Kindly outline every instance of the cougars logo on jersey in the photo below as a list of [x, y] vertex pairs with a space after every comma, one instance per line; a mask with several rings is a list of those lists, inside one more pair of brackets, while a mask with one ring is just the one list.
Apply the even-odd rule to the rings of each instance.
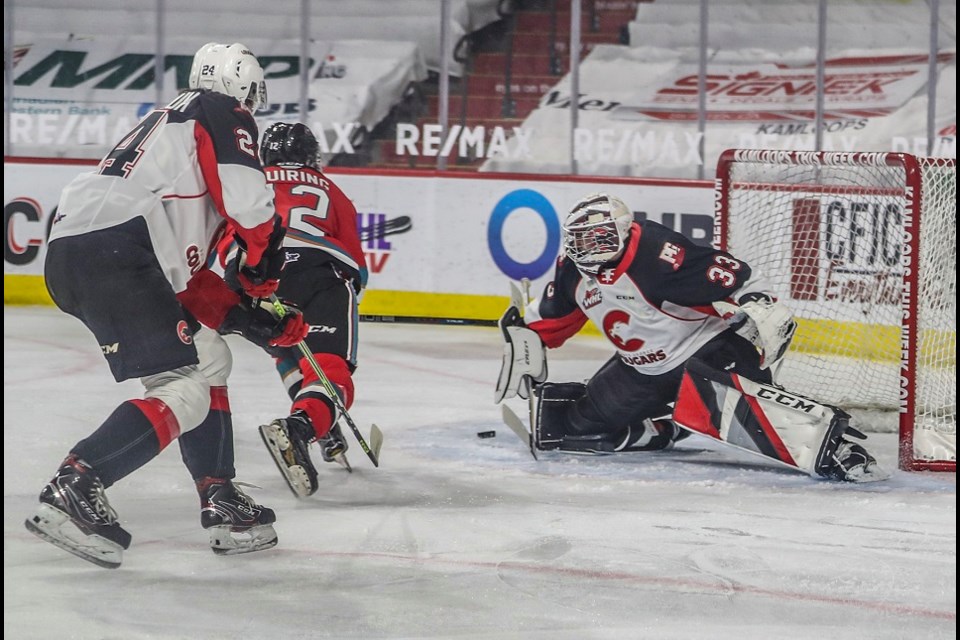
[[619, 349], [625, 351], [637, 351], [643, 347], [644, 341], [638, 338], [628, 338], [626, 334], [628, 330], [630, 319], [629, 315], [625, 312], [620, 310], [614, 310], [603, 317], [603, 331], [610, 341]]

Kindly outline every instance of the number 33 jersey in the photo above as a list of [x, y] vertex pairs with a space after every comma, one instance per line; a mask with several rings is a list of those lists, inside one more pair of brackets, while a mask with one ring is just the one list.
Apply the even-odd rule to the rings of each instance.
[[266, 247], [275, 214], [272, 189], [268, 186], [257, 154], [258, 131], [253, 117], [228, 95], [195, 90], [183, 92], [166, 107], [151, 111], [102, 160], [95, 171], [78, 176], [63, 190], [49, 239], [80, 235], [119, 225], [140, 216], [146, 221], [149, 239], [163, 271], [176, 293], [184, 291], [190, 278], [205, 266], [214, 244], [227, 222], [246, 241], [249, 263], [256, 265]]
[[622, 361], [645, 375], [660, 375], [680, 366], [703, 346], [729, 327], [711, 304], [718, 301], [731, 302], [745, 293], [765, 290], [766, 283], [745, 263], [724, 252], [697, 245], [684, 236], [652, 221], [632, 224], [624, 254], [620, 261], [601, 268], [595, 277], [583, 276], [571, 260], [559, 258], [553, 280], [547, 285], [541, 298], [530, 302], [524, 317], [529, 328], [537, 332], [547, 347], [559, 347], [590, 319], [616, 349]]

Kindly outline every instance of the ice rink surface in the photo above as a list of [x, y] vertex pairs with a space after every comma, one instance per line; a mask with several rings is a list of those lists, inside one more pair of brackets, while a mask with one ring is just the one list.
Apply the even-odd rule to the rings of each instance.
[[[692, 436], [671, 452], [600, 458], [548, 454], [538, 462], [503, 424], [492, 394], [502, 345], [496, 328], [363, 323], [354, 418], [364, 432], [376, 421], [385, 434], [381, 468], [373, 468], [349, 434], [353, 475], [320, 461], [321, 490], [307, 500], [292, 497], [257, 435], [257, 425], [287, 413], [287, 398], [266, 354], [231, 336], [236, 361], [230, 387], [236, 438], [238, 479], [258, 486], [250, 495], [277, 510], [278, 547], [242, 556], [215, 556], [199, 523], [199, 501], [175, 445], [107, 492], [133, 542], [119, 570], [102, 570], [39, 540], [22, 525], [35, 508], [39, 491], [73, 444], [90, 433], [124, 399], [141, 396], [138, 381], [115, 384], [92, 336], [75, 320], [51, 308], [4, 308], [4, 639], [232, 639], [236, 638], [669, 639], [867, 638], [871, 640], [956, 638], [956, 475], [895, 472], [888, 482], [857, 486], [818, 480], [736, 457]], [[584, 380], [610, 355], [598, 338], [580, 337], [550, 356], [551, 380]], [[889, 468], [895, 468], [895, 435], [871, 435], [870, 450]], [[494, 439], [477, 438], [484, 430], [497, 430]]]

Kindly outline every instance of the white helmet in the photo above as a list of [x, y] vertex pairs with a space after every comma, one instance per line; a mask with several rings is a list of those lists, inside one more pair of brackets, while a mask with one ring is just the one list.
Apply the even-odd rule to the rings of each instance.
[[257, 59], [245, 45], [238, 43], [229, 44], [207, 43], [196, 52], [189, 77], [189, 89], [206, 89], [233, 97], [239, 101], [251, 114], [268, 105], [263, 71]]
[[630, 228], [634, 220], [633, 214], [623, 201], [616, 197], [598, 193], [583, 198], [573, 206], [563, 225], [563, 246], [565, 255], [575, 263], [579, 270], [588, 274], [596, 275], [602, 265], [620, 257], [624, 251]]

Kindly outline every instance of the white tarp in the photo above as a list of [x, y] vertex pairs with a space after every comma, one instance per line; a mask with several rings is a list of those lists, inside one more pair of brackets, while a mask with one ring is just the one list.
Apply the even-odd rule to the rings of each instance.
[[[155, 104], [154, 47], [140, 38], [127, 37], [65, 38], [42, 37], [17, 43], [14, 73], [15, 82], [9, 138], [13, 155], [101, 157]], [[338, 40], [313, 42], [310, 47], [309, 116], [307, 120], [316, 133], [326, 132], [322, 142], [329, 152], [350, 151], [349, 144], [361, 130], [371, 130], [403, 96], [410, 83], [423, 80], [427, 73], [423, 58], [415, 42]], [[269, 108], [256, 115], [261, 128], [275, 120], [299, 121], [299, 43], [255, 39], [243, 42], [258, 56], [265, 70]], [[173, 98], [186, 84], [193, 54], [207, 40], [171, 37], [166, 44], [165, 101]]]
[[[440, 69], [441, 0], [309, 0], [308, 33], [311, 40], [334, 40], [357, 39], [378, 41], [372, 47], [377, 48], [381, 42], [407, 41], [416, 43], [430, 69]], [[231, 42], [261, 39], [287, 43], [298, 48], [301, 31], [302, 2], [265, 2], [257, 0], [167, 0], [163, 4], [168, 33], [199, 39], [200, 43], [211, 41]], [[72, 0], [45, 0], [41, 3], [11, 0], [15, 6], [15, 26], [19, 43], [23, 33], [70, 34], [85, 36], [113, 36], [117, 34], [137, 34], [148, 48], [154, 43], [157, 0], [85, 0], [82, 4]], [[462, 37], [499, 19], [497, 8], [500, 0], [449, 0], [451, 48], [448, 59], [451, 74], [460, 75], [462, 65], [454, 59], [452, 47]]]
[[[708, 120], [704, 140], [705, 158], [700, 158], [696, 109], [698, 98], [696, 52], [598, 44], [581, 64], [576, 140], [578, 172], [590, 175], [696, 177], [699, 164], [705, 163], [705, 175], [711, 176], [720, 152], [728, 148], [814, 149], [814, 50], [796, 50], [788, 56], [754, 51], [721, 51], [712, 56], [707, 72], [707, 98]], [[926, 155], [927, 73], [926, 53], [915, 50], [843, 50], [827, 60], [823, 149], [845, 151], [903, 151]], [[504, 153], [487, 161], [482, 171], [570, 172], [570, 78], [569, 73], [541, 99], [538, 107], [523, 121], [524, 139], [515, 136]], [[956, 95], [955, 51], [940, 56], [936, 108], [937, 156], [955, 157]]]

